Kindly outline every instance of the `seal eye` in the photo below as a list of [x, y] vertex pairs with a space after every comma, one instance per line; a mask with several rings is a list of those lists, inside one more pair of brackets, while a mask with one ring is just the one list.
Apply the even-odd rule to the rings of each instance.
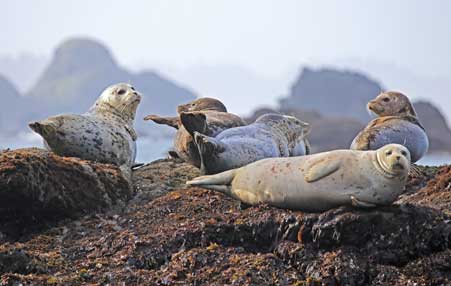
[[386, 97], [382, 99], [384, 102], [389, 102], [390, 100], [390, 98]]
[[407, 156], [407, 152], [403, 151], [401, 151], [401, 153], [403, 156]]
[[392, 151], [390, 150], [386, 152], [387, 157], [388, 156], [392, 155]]
[[120, 89], [118, 92], [119, 95], [122, 95], [126, 93], [125, 89]]
[[132, 85], [131, 88], [134, 92], [135, 90], [135, 89]]

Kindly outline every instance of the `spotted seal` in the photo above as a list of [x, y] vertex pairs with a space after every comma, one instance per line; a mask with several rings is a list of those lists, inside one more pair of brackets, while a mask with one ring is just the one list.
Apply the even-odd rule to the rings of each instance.
[[394, 143], [403, 145], [409, 149], [413, 163], [416, 162], [425, 155], [429, 147], [429, 142], [428, 137], [423, 127], [418, 118], [413, 106], [406, 95], [398, 92], [388, 91], [390, 92], [384, 92], [379, 95], [373, 100], [368, 103], [368, 109], [373, 112], [379, 117], [373, 120], [356, 136], [351, 145], [351, 149], [356, 150], [375, 150], [387, 144]]
[[44, 120], [30, 123], [29, 127], [43, 137], [45, 148], [61, 156], [72, 157], [118, 165], [126, 177], [131, 178], [131, 168], [135, 160], [137, 152], [136, 147], [137, 134], [134, 129], [133, 124], [137, 108], [141, 100], [141, 95], [130, 84], [120, 83], [107, 87], [88, 112], [80, 115], [76, 114], [66, 114], [50, 117]]

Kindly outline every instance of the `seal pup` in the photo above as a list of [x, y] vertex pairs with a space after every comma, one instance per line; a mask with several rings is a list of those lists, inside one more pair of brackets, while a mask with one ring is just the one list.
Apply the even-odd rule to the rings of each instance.
[[266, 158], [273, 157], [286, 157], [307, 154], [309, 150], [306, 146], [304, 139], [309, 134], [310, 130], [309, 124], [302, 121], [292, 116], [277, 114], [266, 114], [261, 116], [252, 124], [246, 126], [231, 128], [220, 133], [214, 138], [195, 132], [195, 141], [198, 147], [201, 160], [201, 170], [202, 174], [213, 174], [240, 167], [245, 165]]
[[261, 160], [240, 168], [231, 170], [215, 175], [199, 177], [187, 182], [188, 185], [197, 186], [222, 192], [247, 204], [253, 205], [265, 203], [278, 207], [309, 212], [316, 212], [325, 211], [336, 207], [348, 205], [366, 208], [392, 204], [404, 190], [410, 166], [410, 155], [408, 149], [398, 144], [391, 144], [374, 151], [339, 150], [298, 157], [284, 158], [272, 158]]
[[375, 150], [387, 144], [394, 143], [403, 145], [409, 149], [413, 164], [425, 155], [429, 146], [429, 141], [426, 133], [418, 118], [413, 106], [406, 95], [398, 92], [389, 91], [380, 94], [373, 100], [369, 102], [367, 106], [369, 110], [376, 114], [379, 117], [373, 120], [356, 136], [351, 145], [351, 149], [356, 150]]
[[82, 159], [118, 165], [126, 177], [131, 178], [131, 169], [137, 154], [136, 146], [137, 134], [134, 129], [133, 124], [137, 108], [141, 100], [141, 95], [130, 84], [120, 83], [107, 87], [88, 112], [80, 115], [74, 114], [66, 114], [50, 117], [44, 120], [30, 123], [29, 127], [43, 137], [45, 148], [61, 156], [78, 157]]
[[214, 137], [220, 132], [229, 128], [247, 125], [239, 116], [228, 112], [224, 104], [217, 99], [204, 97], [206, 98], [200, 98], [188, 103], [177, 106], [178, 117], [161, 117], [157, 115], [150, 115], [145, 117], [144, 120], [151, 120], [158, 124], [163, 124], [177, 129], [173, 145], [174, 151], [170, 151], [169, 154], [172, 157], [178, 157], [187, 162], [199, 168], [201, 164], [197, 146], [195, 144], [193, 134], [197, 132]]

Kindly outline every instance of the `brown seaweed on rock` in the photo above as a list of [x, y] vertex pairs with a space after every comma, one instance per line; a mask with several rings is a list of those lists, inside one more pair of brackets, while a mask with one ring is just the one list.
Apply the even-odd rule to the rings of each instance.
[[[122, 212], [91, 215], [64, 222], [20, 241], [0, 244], [0, 261], [17, 261], [16, 266], [0, 269], [1, 281], [4, 285], [75, 285], [89, 284], [96, 285], [239, 285], [450, 285], [451, 273], [451, 222], [449, 204], [439, 202], [446, 192], [451, 175], [448, 167], [442, 168], [426, 187], [422, 188], [435, 171], [425, 167], [425, 178], [413, 178], [408, 190], [401, 200], [392, 206], [368, 210], [360, 210], [344, 207], [317, 214], [295, 212], [262, 205], [243, 209], [237, 201], [218, 193], [198, 188], [187, 188], [183, 181], [198, 175], [198, 170], [186, 164], [171, 160], [160, 160], [134, 172], [135, 197], [131, 199]], [[420, 199], [415, 196], [424, 193]]]

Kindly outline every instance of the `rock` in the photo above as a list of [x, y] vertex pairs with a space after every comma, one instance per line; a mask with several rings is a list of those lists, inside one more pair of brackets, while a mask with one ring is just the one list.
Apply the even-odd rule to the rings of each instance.
[[[413, 199], [403, 202], [416, 191], [407, 190], [405, 197], [392, 206], [367, 210], [360, 210], [347, 207], [338, 208], [322, 213], [305, 213], [279, 209], [265, 205], [243, 208], [239, 202], [220, 193], [197, 188], [186, 188], [183, 180], [197, 175], [198, 170], [178, 161], [166, 159], [154, 162], [133, 172], [137, 198], [132, 199], [122, 213], [100, 213], [94, 216], [86, 216], [73, 221], [67, 221], [21, 241], [1, 245], [0, 253], [19, 253], [26, 265], [30, 261], [39, 261], [38, 266], [26, 271], [19, 267], [8, 273], [1, 273], [4, 285], [31, 284], [76, 285], [93, 283], [97, 284], [201, 285], [448, 285], [450, 269], [451, 229], [450, 216], [445, 210], [447, 206], [440, 208], [420, 203]], [[433, 169], [423, 167], [409, 183], [409, 188], [421, 189], [424, 181], [435, 176]], [[437, 187], [437, 194], [446, 190], [445, 173], [443, 168], [429, 184]]]
[[344, 71], [333, 69], [322, 69], [316, 70], [306, 67], [302, 71], [299, 77], [291, 88], [291, 92], [287, 97], [280, 100], [280, 105], [281, 109], [292, 109], [315, 110], [327, 117], [348, 117], [355, 118], [364, 123], [370, 120], [370, 116], [366, 111], [366, 104], [380, 93], [382, 89], [380, 84], [362, 73], [350, 71]]
[[131, 203], [147, 202], [166, 194], [173, 190], [186, 187], [185, 182], [201, 175], [200, 174], [200, 170], [193, 166], [180, 160], [166, 159], [161, 159], [146, 165], [134, 171], [133, 176], [135, 195]]
[[75, 158], [68, 158], [60, 157], [50, 152], [36, 148], [0, 152], [0, 232], [5, 232], [14, 236], [33, 229], [43, 221], [52, 221], [68, 217], [73, 218], [90, 213], [108, 210], [123, 207], [132, 194], [129, 182], [122, 176], [120, 170], [114, 166], [86, 161]]
[[424, 127], [429, 139], [430, 143], [430, 150], [437, 151], [451, 151], [451, 131], [447, 123], [445, 118], [438, 108], [429, 102], [423, 101], [418, 102], [414, 103], [414, 107], [417, 113], [420, 120]]
[[108, 86], [120, 82], [129, 82], [144, 95], [138, 111], [135, 124], [138, 131], [144, 131], [154, 128], [141, 119], [150, 113], [156, 113], [165, 115], [174, 114], [177, 105], [193, 100], [197, 96], [190, 90], [175, 83], [152, 71], [145, 71], [137, 73], [132, 72], [120, 66], [109, 49], [103, 44], [95, 40], [84, 38], [72, 38], [61, 43], [56, 49], [50, 62], [36, 83], [27, 94], [27, 98], [36, 102], [33, 106], [34, 110], [39, 109], [39, 115], [35, 114], [34, 120], [62, 113], [82, 113], [92, 106], [99, 95]]
[[451, 166], [443, 166], [436, 172], [436, 176], [431, 180], [429, 180], [426, 186], [418, 191], [411, 194], [402, 198], [400, 202], [407, 203], [412, 203], [433, 208], [440, 210], [449, 215], [451, 215]]
[[[1, 75], [0, 76], [0, 82], [1, 98], [2, 102], [0, 105], [0, 137], [7, 136], [8, 133], [13, 133], [18, 127], [20, 123], [19, 122], [22, 118], [22, 112], [18, 112], [18, 110], [23, 109], [25, 101], [16, 88], [10, 81]], [[0, 146], [2, 145], [0, 142]]]

